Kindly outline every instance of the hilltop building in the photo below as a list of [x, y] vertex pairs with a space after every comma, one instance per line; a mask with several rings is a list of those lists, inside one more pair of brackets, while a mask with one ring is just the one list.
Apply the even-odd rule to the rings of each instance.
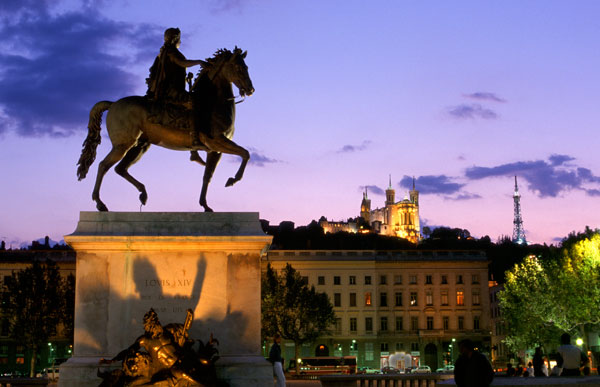
[[[413, 178], [413, 187], [409, 192], [409, 196], [396, 203], [395, 195], [395, 191], [392, 187], [390, 176], [389, 185], [385, 192], [386, 198], [384, 206], [380, 208], [371, 209], [371, 200], [369, 199], [367, 189], [363, 194], [363, 198], [360, 207], [360, 216], [356, 222], [331, 222], [325, 219], [321, 219], [319, 223], [325, 232], [333, 233], [342, 231], [354, 233], [359, 232], [371, 232], [388, 236], [393, 236], [406, 239], [414, 243], [418, 243], [421, 239], [419, 215], [419, 192], [415, 187], [415, 182]], [[368, 226], [365, 230], [364, 225]]]

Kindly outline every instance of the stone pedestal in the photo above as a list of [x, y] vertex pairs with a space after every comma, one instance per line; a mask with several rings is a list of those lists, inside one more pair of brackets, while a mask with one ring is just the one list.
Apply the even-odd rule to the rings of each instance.
[[143, 332], [143, 316], [152, 306], [163, 325], [174, 322], [184, 323], [187, 308], [194, 310], [194, 321], [189, 332], [189, 337], [207, 342], [211, 333], [219, 340], [220, 360], [216, 363], [218, 375], [232, 386], [273, 386], [272, 366], [261, 356], [260, 323], [260, 256], [265, 253], [272, 239], [262, 231], [257, 213], [157, 213], [81, 212], [77, 228], [73, 234], [65, 236], [65, 240], [77, 253], [74, 355], [72, 359], [61, 365], [59, 387], [98, 385], [101, 380], [96, 375], [99, 358], [111, 358], [134, 342]]

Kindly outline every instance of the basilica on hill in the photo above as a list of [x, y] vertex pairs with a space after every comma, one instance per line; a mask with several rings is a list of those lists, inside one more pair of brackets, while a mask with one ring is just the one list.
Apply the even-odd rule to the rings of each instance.
[[[360, 232], [371, 232], [388, 236], [394, 236], [406, 239], [416, 244], [421, 238], [419, 216], [419, 192], [415, 187], [415, 182], [413, 178], [413, 187], [409, 192], [409, 196], [396, 203], [395, 195], [395, 191], [392, 186], [390, 177], [389, 185], [385, 192], [386, 198], [384, 207], [371, 209], [371, 200], [369, 199], [367, 190], [363, 193], [363, 197], [360, 208], [360, 217], [354, 222], [331, 222], [322, 218], [319, 223], [325, 232], [333, 233], [342, 231], [355, 233]], [[365, 229], [364, 225], [369, 225]]]

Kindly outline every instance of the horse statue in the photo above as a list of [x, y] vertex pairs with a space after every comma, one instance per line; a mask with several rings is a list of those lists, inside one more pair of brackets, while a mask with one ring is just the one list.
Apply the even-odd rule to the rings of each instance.
[[[116, 162], [115, 172], [136, 187], [140, 193], [139, 198], [141, 204], [145, 205], [148, 197], [145, 186], [128, 172], [129, 167], [138, 161], [152, 144], [175, 150], [191, 152], [191, 160], [205, 165], [203, 180], [199, 203], [208, 213], [214, 211], [206, 204], [207, 189], [222, 153], [241, 156], [242, 161], [235, 175], [227, 180], [226, 187], [231, 186], [241, 180], [250, 156], [248, 151], [231, 140], [234, 133], [235, 109], [235, 100], [232, 83], [239, 89], [239, 95], [243, 98], [252, 94], [254, 90], [244, 59], [247, 53], [236, 47], [233, 52], [226, 49], [219, 50], [204, 63], [190, 90], [192, 109], [184, 113], [183, 108], [178, 112], [175, 107], [168, 111], [169, 106], [164, 107], [161, 117], [173, 112], [179, 117], [177, 123], [186, 122], [186, 125], [169, 124], [169, 119], [156, 120], [156, 103], [146, 97], [138, 96], [125, 97], [115, 102], [101, 101], [95, 104], [90, 112], [87, 137], [84, 141], [77, 172], [78, 180], [84, 179], [96, 156], [96, 149], [101, 140], [101, 121], [103, 112], [108, 110], [106, 124], [112, 148], [106, 157], [99, 163], [97, 175], [92, 197], [99, 211], [109, 211], [100, 198], [100, 189], [104, 175]], [[201, 127], [200, 141], [194, 141], [189, 130], [194, 127]], [[207, 151], [206, 163], [199, 156], [198, 151]]]

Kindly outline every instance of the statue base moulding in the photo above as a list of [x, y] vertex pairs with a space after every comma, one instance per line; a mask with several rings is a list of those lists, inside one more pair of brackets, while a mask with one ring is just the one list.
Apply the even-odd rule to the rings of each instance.
[[97, 377], [97, 371], [107, 369], [98, 364], [101, 358], [110, 359], [133, 342], [143, 333], [143, 316], [151, 308], [155, 309], [162, 323], [183, 322], [188, 308], [194, 312], [194, 321], [189, 331], [189, 338], [205, 340], [212, 334], [219, 342], [220, 359], [216, 363], [218, 377], [233, 386], [273, 386], [273, 367], [262, 356], [261, 337], [260, 261], [271, 243], [272, 237], [263, 233], [257, 213], [168, 213], [82, 212], [75, 233], [65, 236], [65, 240], [76, 252], [76, 280], [74, 356], [60, 367], [59, 387], [99, 385], [102, 380]]

